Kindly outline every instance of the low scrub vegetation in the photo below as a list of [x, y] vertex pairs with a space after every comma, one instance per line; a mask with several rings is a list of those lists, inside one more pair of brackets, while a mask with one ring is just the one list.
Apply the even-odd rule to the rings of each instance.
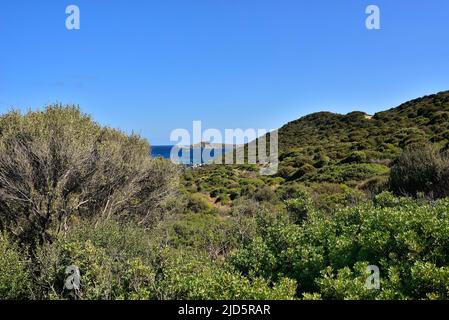
[[[210, 165], [193, 169], [182, 168], [162, 159], [151, 159], [149, 143], [139, 136], [100, 126], [76, 107], [51, 106], [44, 110], [25, 113], [10, 112], [0, 117], [0, 299], [389, 299], [449, 299], [449, 158], [447, 154], [449, 94], [442, 94], [418, 99], [372, 117], [356, 112], [344, 116], [325, 113], [311, 115], [289, 124], [280, 130], [281, 149], [279, 174], [272, 176], [260, 176], [256, 165]], [[66, 287], [68, 266], [76, 266], [80, 272], [80, 285], [76, 288]], [[376, 266], [380, 272], [380, 286], [374, 289], [368, 286], [369, 266]]]

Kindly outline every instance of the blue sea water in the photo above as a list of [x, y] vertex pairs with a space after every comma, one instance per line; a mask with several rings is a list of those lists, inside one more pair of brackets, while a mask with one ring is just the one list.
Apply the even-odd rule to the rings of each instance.
[[170, 157], [171, 150], [173, 146], [169, 145], [162, 145], [158, 146], [152, 146], [151, 151], [151, 156], [154, 157], [160, 157], [164, 158], [169, 159]]
[[[205, 148], [196, 148], [192, 147], [188, 148], [181, 148], [177, 147], [178, 157], [178, 163], [190, 165], [197, 164], [203, 164], [209, 161], [208, 159], [204, 159], [202, 155]], [[162, 145], [158, 146], [152, 146], [151, 153], [151, 157], [161, 157], [166, 159], [170, 159], [172, 148], [175, 146], [169, 145]], [[207, 149], [205, 154], [209, 154], [212, 159], [215, 155], [215, 149]], [[230, 150], [223, 147], [221, 155]], [[218, 157], [220, 154], [220, 152], [217, 152]]]

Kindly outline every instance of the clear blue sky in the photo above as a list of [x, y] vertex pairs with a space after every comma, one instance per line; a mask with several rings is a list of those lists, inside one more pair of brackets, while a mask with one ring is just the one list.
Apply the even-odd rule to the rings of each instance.
[[[37, 108], [55, 102], [78, 104], [98, 121], [129, 132], [133, 130], [148, 138], [152, 144], [168, 144], [171, 130], [177, 128], [191, 128], [193, 120], [201, 120], [207, 128], [275, 128], [308, 113], [324, 110], [342, 113], [357, 110], [373, 113], [396, 105], [411, 98], [449, 89], [449, 1], [445, 0], [326, 0], [70, 0], [0, 0], [0, 113], [13, 107], [22, 109]], [[65, 7], [70, 4], [77, 4], [81, 11], [81, 31], [68, 31], [65, 27]], [[374, 3], [381, 8], [381, 31], [365, 29], [365, 7]]]

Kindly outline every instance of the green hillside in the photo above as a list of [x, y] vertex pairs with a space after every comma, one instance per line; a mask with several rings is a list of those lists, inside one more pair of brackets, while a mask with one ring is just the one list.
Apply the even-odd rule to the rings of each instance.
[[370, 116], [362, 112], [354, 112], [344, 115], [323, 112], [315, 113], [289, 123], [279, 129], [280, 148], [282, 153], [297, 150], [303, 150], [311, 154], [318, 149], [324, 150], [334, 160], [342, 160], [349, 152], [361, 150], [368, 152], [372, 157], [387, 157], [397, 155], [399, 151], [397, 148], [402, 148], [411, 143], [424, 140], [439, 143], [443, 146], [447, 146], [449, 139], [449, 91], [446, 91], [407, 102], [395, 108]]
[[[333, 182], [337, 181], [343, 182], [345, 178], [327, 178], [322, 176], [328, 169], [322, 169], [320, 178], [313, 174], [305, 175], [310, 171], [333, 165], [330, 169], [335, 171], [335, 166], [347, 166], [353, 164], [369, 163], [388, 166], [401, 152], [407, 145], [426, 142], [434, 143], [446, 150], [449, 145], [449, 90], [410, 101], [390, 110], [377, 113], [371, 116], [361, 112], [353, 112], [343, 115], [326, 112], [321, 112], [309, 115], [289, 123], [279, 129], [279, 142], [281, 166], [281, 176], [290, 179], [316, 180]], [[376, 176], [369, 173], [359, 176], [354, 180], [362, 180], [370, 175]], [[365, 165], [362, 171], [367, 171]], [[384, 171], [377, 167], [379, 172]]]

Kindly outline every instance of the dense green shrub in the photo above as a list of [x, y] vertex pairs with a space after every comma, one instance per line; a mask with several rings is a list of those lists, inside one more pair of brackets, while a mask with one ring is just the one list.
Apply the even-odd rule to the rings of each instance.
[[196, 193], [188, 195], [187, 204], [187, 210], [188, 210], [194, 213], [210, 213], [213, 209], [213, 207], [209, 198], [205, 195], [201, 193]]
[[[35, 281], [35, 297], [42, 299], [294, 299], [296, 287], [294, 280], [282, 279], [274, 283], [260, 277], [248, 279], [218, 260], [212, 260], [196, 248], [181, 244], [180, 249], [163, 249], [145, 241], [149, 237], [143, 229], [131, 226], [123, 227], [111, 222], [97, 228], [85, 224], [69, 232], [65, 238], [38, 247], [33, 271], [38, 275]], [[66, 266], [75, 265], [80, 269], [81, 283], [78, 291], [68, 291], [64, 286]], [[214, 231], [211, 228], [209, 236], [213, 236]], [[141, 242], [135, 241], [140, 234]], [[205, 227], [209, 228], [210, 223], [204, 223]], [[224, 234], [222, 240], [228, 240]]]
[[321, 276], [317, 281], [319, 288], [319, 297], [322, 299], [329, 299], [333, 300], [338, 299], [343, 300], [372, 300], [377, 298], [378, 292], [375, 290], [367, 288], [366, 281], [370, 274], [367, 271], [368, 263], [361, 262], [357, 262], [353, 268], [346, 267], [341, 269], [336, 272], [333, 271], [332, 267], [329, 267], [322, 271]]
[[19, 249], [17, 245], [11, 243], [6, 235], [0, 233], [0, 299], [26, 299], [31, 297], [32, 278], [28, 268], [29, 261], [25, 259], [26, 256], [24, 252]]
[[304, 185], [297, 182], [289, 182], [280, 186], [276, 191], [276, 192], [281, 200], [285, 200], [292, 199], [300, 197], [305, 193], [303, 192], [308, 192], [308, 189]]
[[255, 192], [254, 196], [255, 200], [259, 201], [260, 202], [266, 201], [267, 202], [271, 202], [276, 201], [276, 195], [272, 188], [268, 186], [264, 186]]
[[[251, 245], [236, 252], [228, 261], [244, 274], [252, 276], [263, 276], [275, 280], [280, 277], [287, 277], [297, 280], [299, 288], [299, 294], [308, 293], [305, 297], [321, 297], [327, 299], [425, 299], [433, 298], [447, 299], [449, 278], [447, 267], [449, 263], [449, 256], [447, 250], [449, 246], [449, 202], [445, 199], [432, 205], [408, 199], [399, 199], [394, 203], [383, 200], [382, 205], [362, 204], [356, 207], [339, 209], [332, 215], [316, 212], [309, 214], [307, 221], [300, 225], [277, 223], [268, 227], [263, 237], [255, 239]], [[364, 284], [367, 277], [365, 269], [366, 265], [377, 265], [381, 273], [381, 289], [367, 291]]]
[[308, 193], [304, 192], [301, 196], [294, 199], [289, 199], [285, 201], [286, 208], [289, 215], [293, 223], [299, 223], [307, 219], [307, 217], [312, 210], [314, 209], [312, 199]]
[[159, 294], [158, 298], [165, 299], [212, 299], [227, 300], [231, 299], [244, 300], [266, 300], [277, 299], [286, 300], [293, 299], [295, 295], [296, 284], [293, 280], [283, 278], [273, 284], [260, 277], [249, 279], [244, 277], [231, 269], [226, 268], [218, 262], [214, 262], [202, 257], [192, 258], [194, 255], [187, 253], [183, 254], [167, 252], [167, 256], [164, 260], [162, 268], [163, 271], [157, 284]]
[[357, 189], [351, 188], [343, 184], [338, 185], [326, 184], [327, 188], [334, 186], [335, 190], [329, 189], [324, 192], [323, 188], [319, 188], [318, 190], [313, 190], [316, 192], [314, 196], [313, 202], [317, 209], [322, 210], [328, 212], [334, 212], [336, 209], [346, 207], [352, 207], [366, 200], [367, 196], [362, 192]]
[[[153, 267], [157, 256], [153, 242], [156, 238], [142, 228], [131, 225], [121, 225], [112, 221], [108, 221], [96, 226], [88, 224], [83, 224], [71, 230], [66, 236], [51, 243], [44, 244], [37, 249], [33, 265], [34, 272], [37, 276], [35, 280], [36, 297], [42, 299], [63, 299], [67, 298], [88, 299], [121, 299], [154, 298], [154, 288], [149, 286], [154, 284], [154, 275]], [[66, 268], [73, 265], [78, 267], [81, 275], [81, 285], [79, 291], [69, 291], [64, 288], [64, 282], [67, 277], [65, 273]], [[143, 297], [143, 292], [149, 294]], [[147, 292], [151, 289], [151, 295]]]

